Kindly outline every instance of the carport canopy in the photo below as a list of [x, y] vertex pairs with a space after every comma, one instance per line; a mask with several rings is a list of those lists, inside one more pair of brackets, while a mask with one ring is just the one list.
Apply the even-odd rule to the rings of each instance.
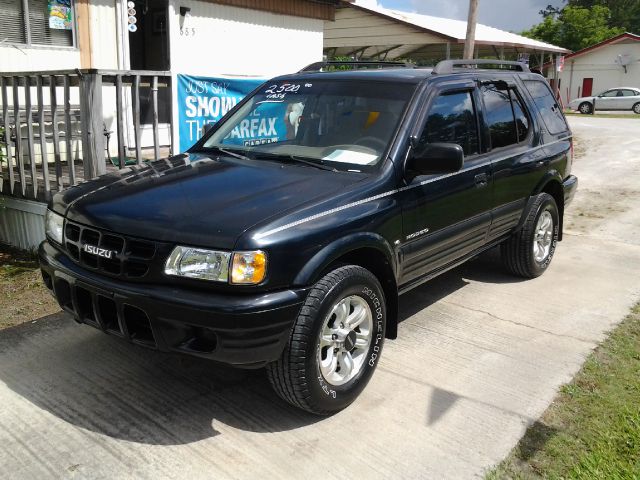
[[[433, 64], [442, 59], [462, 58], [465, 39], [467, 21], [456, 20], [357, 4], [345, 1], [336, 11], [335, 21], [326, 21], [324, 28], [324, 52], [327, 57], [332, 58], [346, 56], [362, 59], [392, 60], [401, 59], [408, 60], [425, 65]], [[560, 47], [481, 24], [477, 24], [474, 58], [487, 58], [513, 59], [524, 53], [536, 56], [538, 66], [545, 60], [545, 55], [562, 54], [570, 52]]]

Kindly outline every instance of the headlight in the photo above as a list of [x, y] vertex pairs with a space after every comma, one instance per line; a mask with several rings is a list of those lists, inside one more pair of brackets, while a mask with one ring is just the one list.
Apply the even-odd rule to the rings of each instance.
[[264, 280], [266, 273], [266, 267], [267, 261], [265, 252], [260, 251], [250, 251], [246, 252], [234, 252], [233, 257], [231, 283], [238, 284], [258, 284]]
[[187, 247], [178, 246], [174, 248], [165, 265], [165, 274], [213, 281], [228, 282], [228, 275], [230, 258], [231, 254], [227, 252], [216, 251]]
[[56, 242], [62, 244], [63, 237], [63, 233], [64, 217], [48, 209], [47, 208], [45, 218], [45, 231], [46, 235]]

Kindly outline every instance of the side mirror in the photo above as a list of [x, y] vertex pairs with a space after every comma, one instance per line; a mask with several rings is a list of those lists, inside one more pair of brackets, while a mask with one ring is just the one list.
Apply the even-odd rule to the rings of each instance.
[[458, 171], [462, 168], [464, 159], [464, 153], [461, 145], [450, 143], [431, 143], [418, 150], [414, 149], [412, 151], [406, 165], [406, 172], [411, 179], [419, 175], [440, 174], [453, 173]]

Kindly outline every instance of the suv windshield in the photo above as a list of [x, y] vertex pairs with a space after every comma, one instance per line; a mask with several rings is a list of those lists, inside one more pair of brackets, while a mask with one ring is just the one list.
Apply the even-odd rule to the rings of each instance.
[[254, 159], [303, 159], [343, 170], [369, 170], [379, 163], [389, 143], [415, 86], [384, 82], [366, 82], [304, 79], [300, 80], [282, 80], [265, 84], [245, 103], [206, 139], [201, 148], [220, 148], [240, 153]]

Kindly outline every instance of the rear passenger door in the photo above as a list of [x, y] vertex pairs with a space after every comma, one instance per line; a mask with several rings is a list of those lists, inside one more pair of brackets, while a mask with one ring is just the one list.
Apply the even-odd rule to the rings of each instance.
[[479, 247], [484, 243], [490, 221], [491, 199], [490, 180], [491, 176], [490, 165], [478, 155], [481, 151], [476, 86], [474, 81], [451, 83], [432, 92], [425, 110], [426, 114], [415, 133], [418, 150], [421, 144], [441, 142], [461, 144], [465, 155], [462, 171], [446, 175], [423, 175], [415, 178], [401, 190], [401, 200], [403, 207], [403, 237], [401, 241], [401, 273], [400, 284], [409, 284], [459, 258]]
[[539, 129], [535, 128], [535, 118], [525, 100], [521, 87], [513, 81], [506, 81], [501, 79], [481, 81], [480, 94], [482, 99], [487, 150], [487, 157], [492, 164], [493, 176], [491, 185], [493, 196], [492, 221], [489, 230], [487, 240], [492, 241], [510, 232], [518, 223], [528, 198], [545, 173], [547, 163], [543, 150], [534, 148], [540, 142]]

